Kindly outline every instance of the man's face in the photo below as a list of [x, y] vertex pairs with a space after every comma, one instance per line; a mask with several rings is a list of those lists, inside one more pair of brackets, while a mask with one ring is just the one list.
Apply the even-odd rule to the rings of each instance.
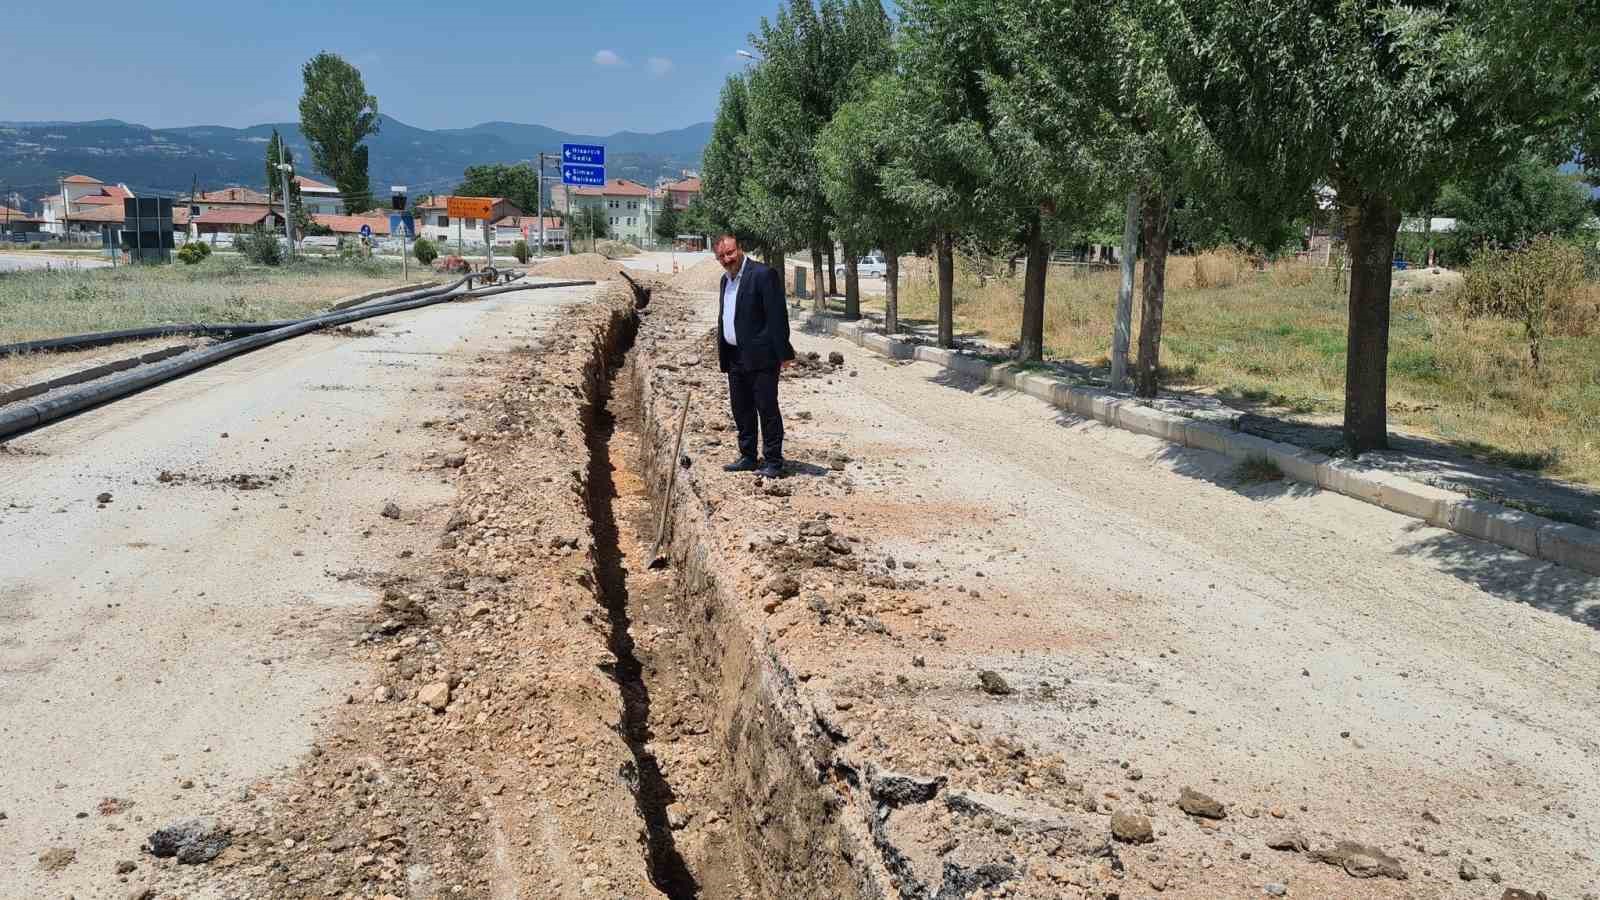
[[737, 275], [743, 262], [744, 256], [736, 241], [730, 238], [726, 238], [715, 245], [714, 252], [716, 258], [730, 276]]

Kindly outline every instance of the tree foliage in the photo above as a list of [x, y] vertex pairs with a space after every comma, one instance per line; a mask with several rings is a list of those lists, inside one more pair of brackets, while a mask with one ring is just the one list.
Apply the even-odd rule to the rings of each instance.
[[743, 75], [730, 75], [723, 87], [711, 135], [703, 154], [702, 192], [698, 200], [702, 205], [707, 232], [733, 230], [741, 218], [740, 208], [743, 185], [750, 168], [746, 144], [747, 132], [748, 87]]
[[380, 125], [375, 97], [367, 93], [359, 70], [336, 54], [322, 52], [310, 59], [302, 68], [304, 91], [299, 103], [300, 127], [310, 146], [316, 168], [334, 180], [350, 213], [359, 213], [373, 208], [368, 171], [368, 149], [363, 142], [368, 136], [378, 132]]
[[536, 169], [528, 163], [508, 164], [497, 163], [469, 166], [463, 172], [464, 180], [455, 188], [455, 193], [460, 196], [493, 197], [505, 198], [528, 215], [536, 215], [539, 208], [539, 178]]
[[664, 201], [660, 213], [655, 217], [654, 226], [654, 234], [657, 239], [670, 244], [674, 243], [682, 225], [683, 215], [669, 196]]
[[1579, 232], [1593, 214], [1588, 187], [1575, 176], [1561, 173], [1556, 167], [1535, 158], [1523, 158], [1481, 177], [1458, 180], [1445, 185], [1437, 206], [1438, 214], [1457, 218], [1456, 230], [1448, 238], [1459, 248], [1458, 255], [1469, 259], [1479, 247], [1510, 248], [1526, 244], [1541, 234], [1570, 239]]

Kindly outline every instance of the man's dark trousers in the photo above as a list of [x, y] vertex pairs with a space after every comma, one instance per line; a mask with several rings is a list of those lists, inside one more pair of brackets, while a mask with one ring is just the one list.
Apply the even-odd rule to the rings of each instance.
[[783, 424], [778, 402], [779, 371], [776, 367], [751, 370], [734, 369], [728, 373], [731, 407], [737, 430], [740, 456], [752, 459], [757, 458], [757, 424], [759, 419], [762, 455], [766, 462], [781, 463], [783, 459]]

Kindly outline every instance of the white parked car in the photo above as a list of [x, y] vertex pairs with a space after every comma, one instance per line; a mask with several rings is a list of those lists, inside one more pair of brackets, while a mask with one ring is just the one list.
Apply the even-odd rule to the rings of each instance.
[[[886, 277], [886, 265], [882, 255], [875, 253], [858, 258], [857, 271], [860, 276], [869, 277]], [[842, 279], [846, 277], [846, 265], [836, 265], [835, 274], [837, 279]]]

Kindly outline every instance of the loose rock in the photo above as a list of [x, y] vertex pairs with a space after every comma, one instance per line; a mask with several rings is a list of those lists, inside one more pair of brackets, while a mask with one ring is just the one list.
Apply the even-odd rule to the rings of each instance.
[[1014, 692], [1010, 685], [998, 673], [991, 670], [982, 670], [978, 674], [981, 689], [988, 694], [998, 696], [1010, 695]]
[[393, 519], [399, 519], [401, 515], [401, 510], [399, 506], [392, 502], [386, 502], [382, 508], [381, 515], [386, 518]]
[[1129, 809], [1119, 809], [1111, 816], [1111, 832], [1116, 839], [1124, 842], [1140, 844], [1152, 842], [1155, 838], [1152, 822], [1148, 817]]
[[1204, 818], [1220, 820], [1226, 818], [1226, 809], [1222, 803], [1189, 787], [1183, 787], [1177, 802], [1180, 809], [1188, 815]]
[[151, 834], [147, 841], [147, 850], [158, 858], [176, 857], [180, 864], [197, 864], [211, 861], [232, 843], [231, 835], [215, 820], [196, 818], [182, 821], [169, 825]]
[[417, 694], [418, 701], [436, 711], [442, 711], [448, 706], [450, 699], [450, 686], [444, 682], [436, 682], [423, 687]]
[[1398, 860], [1378, 848], [1351, 841], [1340, 841], [1332, 848], [1313, 851], [1312, 857], [1328, 864], [1342, 867], [1350, 876], [1358, 878], [1387, 877], [1404, 881], [1408, 876]]

